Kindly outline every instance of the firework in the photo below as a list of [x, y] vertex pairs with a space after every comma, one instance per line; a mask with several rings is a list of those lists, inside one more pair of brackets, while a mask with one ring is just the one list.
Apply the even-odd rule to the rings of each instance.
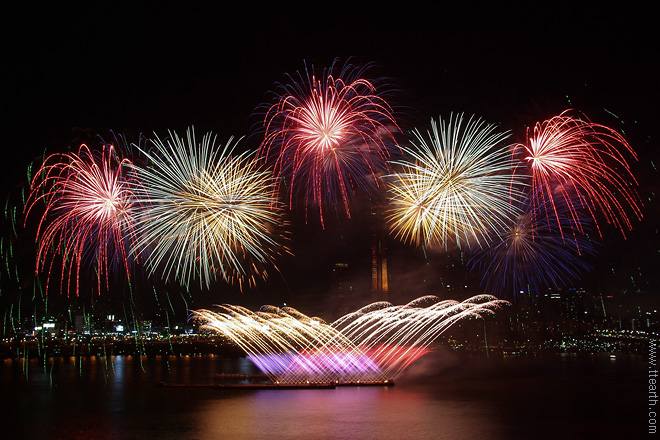
[[[193, 311], [194, 318], [204, 323], [204, 328], [223, 334], [244, 350], [255, 364], [275, 382], [290, 383], [311, 381], [316, 382], [331, 382], [340, 378], [344, 381], [357, 380], [356, 373], [360, 371], [361, 360], [366, 357], [348, 340], [340, 333], [321, 319], [309, 317], [290, 307], [281, 309], [271, 306], [264, 306], [256, 313], [239, 306], [223, 305], [219, 313], [207, 310]], [[335, 363], [331, 360], [340, 358], [343, 362]]]
[[386, 302], [375, 303], [343, 317], [331, 324], [365, 353], [379, 366], [381, 372], [388, 378], [394, 378], [415, 360], [427, 353], [431, 344], [452, 325], [458, 321], [470, 317], [480, 317], [485, 314], [490, 314], [508, 303], [489, 295], [478, 295], [461, 302], [454, 300], [440, 300], [437, 296], [428, 295], [412, 301], [406, 305], [396, 306]]
[[508, 138], [508, 133], [498, 133], [495, 126], [472, 116], [466, 123], [462, 115], [451, 116], [448, 121], [431, 122], [431, 130], [425, 136], [417, 130], [413, 131], [412, 145], [402, 149], [411, 158], [393, 163], [401, 167], [401, 171], [389, 176], [390, 209], [386, 217], [397, 238], [419, 245], [438, 244], [448, 248], [451, 242], [460, 247], [464, 245], [482, 245], [487, 239], [490, 231], [504, 225], [511, 211], [511, 202], [519, 198], [522, 178], [512, 174], [514, 166], [507, 149], [501, 145]]
[[112, 145], [103, 143], [101, 152], [92, 152], [85, 144], [81, 145], [77, 153], [52, 155], [47, 158], [32, 180], [31, 191], [26, 208], [26, 216], [34, 209], [38, 202], [43, 201], [45, 208], [37, 228], [37, 273], [44, 271], [48, 273], [47, 291], [50, 283], [50, 275], [55, 263], [61, 259], [61, 289], [65, 279], [67, 295], [72, 286], [71, 282], [74, 277], [76, 294], [79, 294], [81, 268], [89, 264], [94, 267], [100, 293], [103, 278], [108, 289], [109, 269], [123, 267], [128, 278], [133, 261], [130, 251], [135, 238], [133, 216], [136, 210], [135, 198], [132, 190], [134, 183], [129, 174], [131, 164], [129, 160], [120, 158]]
[[280, 178], [280, 185], [286, 184], [290, 208], [298, 196], [302, 197], [305, 204], [316, 204], [322, 224], [325, 207], [337, 211], [343, 210], [347, 216], [351, 216], [351, 206], [355, 201], [358, 191], [367, 196], [375, 196], [379, 187], [379, 175], [388, 169], [387, 160], [390, 156], [390, 147], [394, 145], [393, 134], [398, 130], [390, 107], [376, 86], [377, 81], [364, 80], [369, 65], [361, 69], [347, 63], [339, 72], [336, 63], [319, 73], [313, 66], [297, 73], [297, 78], [288, 75], [289, 83], [279, 85], [278, 101], [267, 110], [264, 122], [265, 135], [259, 150], [260, 157], [274, 164], [274, 171]]
[[[585, 258], [595, 254], [594, 243], [588, 236], [590, 222], [585, 218], [576, 221], [575, 205], [558, 198], [552, 207], [535, 204], [540, 199], [532, 194], [523, 202], [520, 214], [511, 219], [507, 227], [494, 234], [490, 247], [477, 250], [466, 266], [470, 269], [476, 269], [483, 274], [482, 284], [488, 291], [498, 295], [516, 296], [524, 292], [540, 294], [547, 289], [558, 289], [566, 285], [571, 280], [578, 279], [582, 273], [589, 270], [590, 266]], [[552, 208], [556, 215], [551, 218], [544, 214]], [[539, 187], [538, 193], [546, 190]], [[555, 223], [560, 220], [561, 228]], [[545, 201], [548, 206], [552, 201]]]
[[490, 313], [508, 303], [487, 295], [480, 295], [464, 301], [442, 300], [434, 296], [425, 296], [402, 306], [395, 306], [386, 302], [374, 303], [328, 324], [318, 318], [311, 318], [290, 307], [282, 310], [268, 305], [255, 313], [241, 307], [224, 305], [219, 313], [206, 310], [193, 311], [192, 317], [200, 321], [205, 328], [225, 335], [244, 350], [255, 364], [276, 383], [329, 383], [382, 382], [393, 379], [414, 361], [429, 351], [429, 346], [445, 331], [458, 320]]
[[621, 135], [608, 127], [590, 122], [586, 117], [568, 110], [561, 114], [534, 126], [533, 130], [528, 130], [527, 143], [516, 146], [516, 150], [523, 151], [525, 156], [524, 160], [529, 164], [538, 205], [551, 208], [545, 215], [556, 217], [557, 225], [562, 226], [555, 205], [566, 205], [570, 207], [574, 221], [579, 224], [578, 210], [584, 209], [588, 211], [600, 235], [600, 228], [596, 220], [596, 210], [604, 215], [606, 222], [621, 230], [623, 234], [633, 226], [626, 211], [631, 211], [636, 218], [641, 218], [640, 201], [634, 188], [637, 184], [623, 153], [629, 153], [636, 160], [635, 152]]
[[257, 279], [266, 277], [269, 269], [274, 267], [274, 257], [281, 249], [276, 232], [281, 221], [279, 205], [272, 197], [272, 181], [269, 173], [258, 168], [249, 153], [233, 154], [236, 144], [230, 139], [222, 150], [215, 147], [215, 138], [208, 132], [199, 144], [195, 142], [194, 130], [189, 129], [185, 138], [172, 133], [164, 141], [157, 137], [153, 142], [156, 149], [151, 151], [141, 150], [150, 166], [133, 166], [140, 183], [136, 190], [139, 200], [145, 207], [136, 217], [138, 234], [137, 252], [145, 257], [145, 263], [150, 274], [162, 270], [166, 280], [174, 278], [187, 287], [192, 280], [198, 280], [201, 287], [209, 288], [211, 282], [219, 277], [230, 283], [253, 285]]

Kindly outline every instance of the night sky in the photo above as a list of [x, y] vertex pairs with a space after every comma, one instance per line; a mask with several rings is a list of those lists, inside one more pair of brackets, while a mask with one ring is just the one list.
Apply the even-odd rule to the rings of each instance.
[[[640, 182], [645, 218], [628, 241], [615, 237], [606, 245], [605, 258], [621, 260], [621, 255], [633, 255], [648, 266], [658, 262], [658, 236], [655, 230], [658, 217], [658, 175], [649, 162], [659, 165], [657, 146], [659, 42], [651, 10], [618, 5], [593, 8], [575, 5], [530, 10], [429, 5], [415, 10], [381, 6], [359, 7], [324, 2], [316, 12], [278, 3], [265, 9], [257, 3], [213, 8], [181, 6], [181, 2], [157, 2], [119, 7], [112, 2], [90, 2], [84, 6], [42, 5], [26, 2], [3, 15], [3, 43], [4, 169], [2, 175], [4, 193], [23, 181], [27, 164], [44, 152], [65, 152], [81, 129], [106, 134], [110, 129], [136, 137], [139, 133], [164, 135], [168, 129], [182, 132], [193, 124], [198, 134], [213, 130], [223, 142], [230, 136], [249, 135], [254, 109], [270, 99], [268, 93], [287, 74], [304, 68], [304, 60], [319, 67], [329, 65], [336, 58], [377, 63], [377, 71], [399, 90], [395, 104], [409, 127], [426, 128], [431, 117], [446, 116], [451, 112], [473, 113], [512, 131], [514, 142], [523, 142], [526, 127], [571, 107], [582, 111], [594, 121], [622, 130], [641, 158], [634, 168]], [[304, 226], [294, 247], [303, 260], [283, 260], [283, 273], [295, 295], [301, 292], [295, 270], [307, 273], [332, 261], [351, 238], [357, 219], [322, 232]]]

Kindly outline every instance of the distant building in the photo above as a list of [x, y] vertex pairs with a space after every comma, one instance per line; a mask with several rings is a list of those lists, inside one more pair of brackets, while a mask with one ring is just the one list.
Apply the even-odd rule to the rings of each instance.
[[389, 275], [387, 261], [387, 244], [382, 209], [381, 207], [375, 207], [372, 211], [372, 229], [373, 233], [372, 244], [371, 285], [371, 294], [373, 302], [382, 301], [390, 301], [389, 288]]
[[333, 319], [335, 319], [353, 311], [354, 310], [349, 310], [350, 298], [352, 291], [349, 281], [349, 264], [347, 263], [339, 262], [334, 264], [332, 274], [332, 284], [331, 289], [332, 309]]
[[372, 297], [374, 302], [379, 301], [389, 301], [389, 277], [387, 265], [387, 250], [384, 236], [377, 232], [373, 236], [372, 250], [371, 287]]
[[87, 321], [86, 320], [84, 315], [75, 315], [74, 320], [74, 332], [78, 334], [82, 334], [86, 331], [88, 334], [89, 332], [89, 326]]

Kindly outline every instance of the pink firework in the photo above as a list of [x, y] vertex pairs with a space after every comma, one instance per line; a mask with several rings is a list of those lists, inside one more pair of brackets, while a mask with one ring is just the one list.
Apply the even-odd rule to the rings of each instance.
[[390, 107], [374, 84], [362, 77], [366, 72], [366, 68], [357, 68], [347, 63], [335, 76], [335, 64], [329, 69], [324, 69], [318, 77], [313, 67], [298, 73], [298, 81], [289, 75], [290, 83], [279, 85], [281, 91], [276, 102], [267, 110], [264, 122], [265, 135], [259, 151], [259, 157], [274, 164], [275, 173], [279, 176], [280, 188], [286, 184], [290, 208], [299, 195], [307, 206], [310, 202], [316, 206], [322, 223], [324, 209], [328, 207], [337, 211], [343, 210], [347, 216], [351, 217], [351, 207], [359, 190], [368, 197], [374, 196], [380, 186], [379, 175], [388, 169], [389, 150], [394, 144], [394, 134], [398, 129]]
[[637, 183], [624, 156], [629, 153], [636, 160], [635, 152], [623, 137], [616, 131], [603, 125], [593, 123], [580, 114], [567, 110], [559, 115], [534, 126], [533, 130], [528, 130], [526, 145], [517, 145], [515, 149], [522, 149], [525, 155], [524, 159], [531, 168], [533, 191], [538, 199], [535, 204], [541, 206], [550, 206], [554, 212], [545, 214], [556, 218], [558, 227], [561, 231], [561, 223], [555, 207], [559, 205], [568, 205], [573, 221], [579, 225], [578, 210], [586, 210], [593, 219], [600, 235], [602, 235], [596, 219], [598, 210], [602, 213], [607, 223], [619, 229], [624, 234], [633, 227], [628, 212], [632, 212], [637, 218], [641, 218], [641, 202], [635, 190]]
[[47, 272], [47, 290], [55, 262], [61, 260], [61, 273], [60, 290], [66, 284], [67, 296], [71, 288], [74, 275], [76, 295], [79, 295], [81, 267], [90, 264], [95, 269], [99, 292], [104, 277], [106, 289], [111, 266], [123, 267], [128, 277], [130, 264], [130, 244], [134, 238], [132, 215], [133, 205], [132, 182], [128, 175], [130, 162], [126, 159], [120, 159], [112, 145], [103, 145], [103, 151], [95, 154], [83, 143], [77, 153], [52, 155], [47, 158], [32, 182], [30, 197], [26, 205], [27, 215], [34, 209], [38, 201], [43, 201], [45, 208], [37, 228], [37, 254], [36, 273]]

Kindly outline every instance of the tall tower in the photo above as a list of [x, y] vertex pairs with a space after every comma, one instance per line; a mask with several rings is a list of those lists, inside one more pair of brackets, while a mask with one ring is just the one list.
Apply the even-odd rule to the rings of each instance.
[[386, 244], [383, 237], [378, 233], [374, 233], [372, 247], [372, 282], [371, 287], [372, 297], [374, 301], [389, 301], [389, 289], [387, 265], [386, 250]]
[[389, 301], [389, 277], [387, 263], [387, 255], [386, 234], [384, 230], [382, 211], [381, 207], [375, 207], [372, 212], [372, 217], [373, 221], [372, 226], [373, 233], [372, 248], [372, 259], [371, 276], [372, 280], [371, 285], [372, 301]]

